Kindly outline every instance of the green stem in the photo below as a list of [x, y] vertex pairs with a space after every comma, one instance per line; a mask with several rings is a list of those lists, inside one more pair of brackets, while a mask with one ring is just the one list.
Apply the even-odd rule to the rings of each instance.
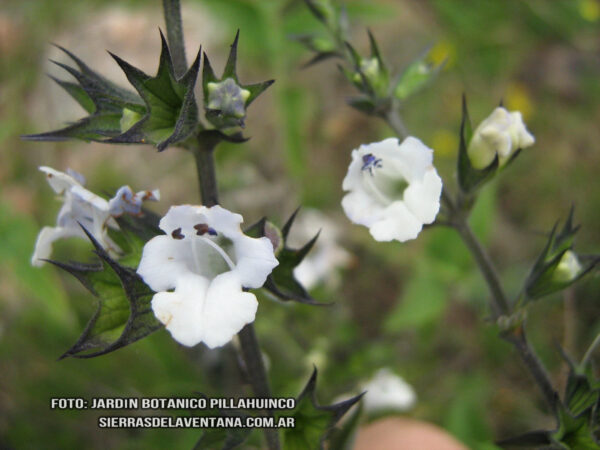
[[[498, 274], [489, 256], [471, 229], [463, 215], [454, 211], [454, 219], [453, 224], [456, 229], [473, 256], [486, 282], [491, 293], [491, 306], [496, 319], [502, 316], [507, 316], [511, 315], [511, 309], [503, 288]], [[531, 346], [527, 338], [523, 323], [510, 333], [502, 333], [502, 337], [513, 345], [532, 376], [540, 388], [544, 397], [551, 409], [555, 408], [557, 395], [549, 378], [547, 371]]]
[[167, 37], [176, 76], [180, 77], [187, 71], [187, 65], [183, 35], [183, 30], [181, 17], [180, 2], [179, 0], [163, 0], [163, 8], [167, 31]]
[[407, 129], [399, 113], [399, 106], [395, 100], [390, 107], [383, 116], [383, 117], [391, 128], [396, 133], [397, 137], [401, 140], [405, 139], [408, 135]]
[[458, 232], [473, 256], [488, 286], [491, 293], [491, 305], [496, 319], [501, 316], [510, 314], [510, 307], [506, 296], [503, 289], [497, 272], [489, 256], [482, 246], [470, 227], [466, 220], [457, 220], [455, 223], [455, 228]]

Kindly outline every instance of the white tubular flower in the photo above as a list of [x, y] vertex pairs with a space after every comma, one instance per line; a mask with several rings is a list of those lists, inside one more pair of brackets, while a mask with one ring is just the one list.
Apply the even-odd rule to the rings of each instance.
[[477, 169], [482, 169], [490, 165], [498, 153], [500, 167], [504, 165], [516, 151], [530, 146], [534, 144], [535, 140], [534, 136], [527, 130], [522, 118], [521, 113], [517, 111], [511, 112], [502, 107], [497, 107], [476, 129], [469, 144], [467, 152], [473, 167]]
[[371, 413], [379, 411], [407, 411], [416, 403], [416, 395], [412, 387], [400, 377], [396, 375], [389, 369], [383, 368], [378, 371], [369, 382], [363, 385], [363, 389], [367, 391], [362, 400], [366, 413]]
[[350, 192], [342, 199], [342, 206], [347, 216], [352, 222], [368, 227], [376, 241], [386, 241], [397, 240], [403, 242], [417, 237], [423, 225], [432, 223], [439, 212], [442, 181], [433, 165], [433, 151], [415, 137], [408, 137], [400, 144], [396, 138], [389, 138], [379, 142], [361, 146], [352, 152], [352, 160], [343, 183], [343, 189]]
[[42, 266], [47, 258], [51, 255], [53, 242], [61, 238], [74, 237], [87, 238], [80, 225], [86, 228], [93, 236], [107, 251], [115, 253], [120, 251], [119, 247], [108, 237], [107, 227], [119, 228], [113, 218], [125, 213], [137, 215], [141, 213], [141, 204], [143, 200], [159, 200], [159, 191], [144, 191], [134, 194], [129, 186], [124, 186], [120, 188], [114, 198], [108, 201], [84, 188], [85, 179], [80, 173], [69, 170], [67, 174], [48, 167], [43, 166], [38, 169], [46, 174], [47, 180], [51, 187], [62, 199], [63, 205], [58, 214], [56, 227], [45, 227], [39, 232], [31, 262], [35, 266]]
[[274, 267], [278, 265], [269, 238], [250, 238], [241, 231], [242, 216], [231, 212], [219, 206], [208, 207], [202, 206], [180, 205], [171, 207], [158, 226], [167, 234], [154, 237], [144, 247], [142, 256], [137, 272], [151, 289], [158, 293], [153, 296], [152, 305], [155, 316], [164, 324], [175, 340], [186, 346], [193, 346], [201, 342], [212, 348], [224, 345], [247, 324], [254, 321], [258, 303], [253, 293], [243, 292], [243, 288], [260, 288]]

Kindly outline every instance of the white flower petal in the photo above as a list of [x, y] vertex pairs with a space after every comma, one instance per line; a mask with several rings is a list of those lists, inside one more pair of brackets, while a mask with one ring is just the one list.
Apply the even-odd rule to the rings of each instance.
[[43, 227], [38, 235], [31, 261], [32, 266], [41, 267], [46, 263], [41, 259], [49, 259], [52, 252], [52, 244], [58, 239], [77, 236], [78, 237], [85, 237], [82, 231], [78, 233], [75, 228], [53, 227]]
[[224, 345], [232, 339], [245, 325], [254, 321], [258, 305], [256, 298], [252, 293], [242, 291], [240, 280], [234, 272], [227, 272], [216, 277], [212, 282], [208, 290], [203, 312], [204, 335], [202, 339], [208, 347], [212, 348]]
[[165, 291], [174, 288], [178, 279], [182, 276], [195, 271], [196, 265], [190, 242], [184, 239], [180, 240], [172, 238], [171, 236], [161, 235], [153, 238], [145, 244], [139, 266], [137, 272], [148, 286], [155, 291]]
[[364, 384], [362, 389], [366, 390], [362, 403], [367, 413], [386, 410], [405, 411], [411, 408], [416, 403], [416, 395], [412, 387], [401, 378], [388, 369], [384, 368], [379, 370], [368, 383]]
[[498, 153], [500, 166], [505, 164], [516, 150], [525, 148], [531, 146], [535, 141], [534, 137], [528, 131], [523, 121], [521, 113], [517, 111], [511, 112], [502, 107], [497, 107], [487, 118], [483, 120], [475, 130], [468, 147], [467, 152], [472, 164], [475, 169], [482, 169], [491, 164], [494, 159]]
[[51, 187], [56, 193], [61, 194], [68, 190], [74, 186], [81, 186], [80, 182], [73, 177], [67, 174], [46, 166], [40, 166], [39, 170], [45, 173], [47, 180]]
[[442, 181], [436, 170], [432, 165], [427, 171], [422, 181], [416, 181], [409, 185], [404, 193], [404, 202], [411, 212], [424, 224], [429, 224], [434, 221], [440, 208], [440, 199], [442, 188]]
[[174, 292], [159, 292], [153, 297], [152, 308], [157, 318], [164, 324], [175, 340], [186, 346], [194, 346], [203, 341], [210, 348], [218, 347], [227, 343], [247, 324], [254, 320], [258, 304], [256, 298], [253, 294], [242, 291], [241, 283], [235, 273], [229, 272], [218, 276], [211, 281], [203, 277], [189, 273], [184, 275], [179, 278]]
[[387, 208], [384, 212], [383, 218], [370, 227], [370, 232], [376, 241], [387, 241], [396, 240], [403, 242], [413, 239], [417, 237], [422, 228], [422, 224], [410, 211], [403, 202], [395, 202]]
[[260, 288], [265, 282], [267, 277], [279, 263], [275, 257], [273, 251], [273, 246], [271, 242], [267, 237], [258, 238], [253, 238], [243, 235], [234, 241], [234, 245], [237, 261], [235, 271], [244, 287], [253, 288]]
[[197, 344], [201, 341], [204, 334], [202, 319], [202, 311], [204, 306], [209, 285], [209, 280], [193, 274], [181, 275], [177, 289], [173, 292], [160, 292], [154, 295], [152, 302], [152, 308], [157, 319], [163, 323], [174, 339], [186, 346], [192, 346]]
[[374, 239], [381, 241], [397, 240], [404, 241], [416, 238], [424, 223], [432, 223], [440, 209], [441, 180], [432, 164], [434, 152], [415, 137], [407, 137], [400, 145], [397, 139], [392, 138], [376, 143], [363, 145], [352, 153], [352, 160], [343, 184], [344, 190], [350, 191], [342, 200], [342, 208], [352, 222], [369, 227]]
[[368, 195], [365, 190], [359, 189], [350, 192], [342, 200], [342, 206], [347, 217], [354, 223], [369, 227], [375, 223], [381, 216], [385, 208], [378, 202]]

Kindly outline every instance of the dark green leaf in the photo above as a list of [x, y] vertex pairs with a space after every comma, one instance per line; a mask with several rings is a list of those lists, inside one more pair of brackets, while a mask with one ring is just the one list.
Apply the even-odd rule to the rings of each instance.
[[355, 404], [360, 400], [363, 394], [361, 394], [350, 399], [339, 403], [327, 406], [322, 406], [317, 403], [316, 396], [316, 390], [317, 370], [315, 368], [306, 386], [296, 401], [296, 406], [291, 415], [295, 420], [295, 427], [284, 429], [283, 450], [307, 450], [322, 449], [325, 441], [341, 417]]
[[143, 281], [133, 269], [121, 265], [113, 259], [107, 253], [88, 231], [83, 229], [95, 247], [95, 251], [101, 262], [95, 265], [49, 261], [73, 275], [98, 299], [98, 308], [76, 343], [62, 355], [61, 359], [67, 357], [89, 358], [105, 354], [130, 344], [148, 335], [162, 327], [153, 314], [150, 303], [154, 293]]
[[57, 141], [71, 139], [80, 139], [88, 141], [110, 138], [122, 134], [122, 119], [126, 112], [138, 115], [144, 114], [146, 110], [141, 99], [133, 93], [117, 86], [92, 70], [82, 61], [69, 51], [59, 46], [76, 64], [79, 70], [62, 63], [54, 62], [60, 67], [64, 69], [77, 80], [77, 84], [61, 80], [51, 77], [73, 97], [90, 115], [64, 128], [44, 133], [23, 136], [23, 139], [41, 141]]
[[111, 53], [131, 83], [143, 99], [147, 109], [146, 114], [125, 132], [106, 141], [112, 143], [147, 143], [156, 145], [160, 152], [169, 146], [183, 141], [195, 131], [198, 125], [198, 110], [194, 95], [194, 88], [199, 70], [201, 50], [199, 50], [194, 62], [188, 71], [180, 78], [176, 77], [171, 56], [166, 40], [161, 31], [161, 39], [162, 47], [159, 66], [156, 76], [151, 77], [115, 55]]

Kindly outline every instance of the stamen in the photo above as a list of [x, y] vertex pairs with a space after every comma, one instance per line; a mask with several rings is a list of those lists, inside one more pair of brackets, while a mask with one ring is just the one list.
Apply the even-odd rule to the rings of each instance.
[[373, 154], [369, 153], [370, 154], [363, 155], [362, 159], [363, 163], [363, 165], [361, 169], [363, 171], [368, 170], [371, 175], [373, 174], [372, 170], [374, 169], [372, 168], [381, 168], [382, 166], [382, 161], [380, 158], [376, 158]]
[[197, 234], [198, 236], [202, 236], [207, 233], [212, 236], [216, 236], [217, 232], [212, 228], [211, 228], [206, 224], [198, 224], [193, 227], [197, 230]]
[[171, 236], [175, 239], [180, 240], [184, 239], [185, 236], [181, 233], [181, 227], [172, 231]]

